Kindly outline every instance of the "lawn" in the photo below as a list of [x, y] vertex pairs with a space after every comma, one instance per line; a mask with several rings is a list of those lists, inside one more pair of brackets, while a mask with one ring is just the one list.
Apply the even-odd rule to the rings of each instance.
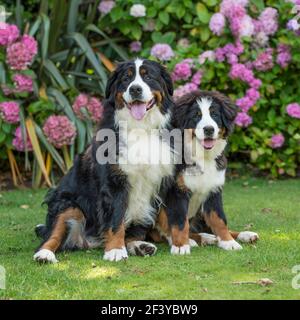
[[[32, 261], [33, 250], [40, 244], [33, 231], [35, 224], [44, 222], [45, 210], [40, 205], [46, 190], [33, 191], [31, 190], [2, 192], [0, 196], [0, 264], [6, 268], [7, 277], [6, 290], [0, 290], [0, 299], [300, 299], [300, 290], [292, 289], [291, 282], [295, 275], [291, 270], [294, 265], [300, 264], [300, 180], [271, 181], [265, 180], [252, 179], [229, 181], [225, 187], [224, 201], [231, 229], [242, 230], [246, 228], [258, 232], [261, 240], [255, 245], [244, 245], [242, 251], [226, 252], [216, 247], [204, 247], [194, 248], [190, 256], [171, 256], [167, 245], [160, 245], [156, 256], [150, 258], [130, 257], [129, 261], [118, 263], [110, 263], [102, 260], [103, 250], [94, 250], [83, 252], [62, 253], [58, 254], [59, 263], [55, 265], [40, 265]], [[266, 287], [253, 283], [248, 284], [243, 282], [254, 282], [263, 278], [270, 278], [274, 283]]]

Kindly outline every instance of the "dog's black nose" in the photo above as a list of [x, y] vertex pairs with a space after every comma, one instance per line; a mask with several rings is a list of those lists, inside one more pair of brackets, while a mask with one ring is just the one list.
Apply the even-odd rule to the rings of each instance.
[[212, 126], [206, 126], [203, 128], [205, 136], [212, 136], [214, 133], [214, 127]]
[[143, 90], [141, 86], [137, 85], [132, 85], [129, 90], [129, 92], [132, 98], [139, 98], [141, 96], [142, 92], [142, 90]]

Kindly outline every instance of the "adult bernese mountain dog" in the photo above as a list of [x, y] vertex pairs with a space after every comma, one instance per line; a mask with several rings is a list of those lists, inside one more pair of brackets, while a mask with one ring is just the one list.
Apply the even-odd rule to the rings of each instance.
[[158, 149], [164, 155], [173, 155], [173, 148], [161, 137], [161, 130], [167, 127], [170, 121], [173, 104], [172, 100], [173, 88], [171, 78], [164, 67], [153, 61], [137, 59], [127, 62], [121, 63], [109, 79], [106, 90], [106, 99], [104, 103], [104, 115], [97, 134], [92, 143], [83, 154], [77, 157], [72, 168], [55, 189], [49, 191], [45, 199], [48, 209], [45, 225], [38, 225], [35, 232], [44, 240], [34, 255], [34, 261], [57, 263], [55, 252], [60, 249], [65, 250], [94, 248], [104, 244], [104, 260], [119, 261], [128, 257], [128, 253], [135, 255], [153, 255], [156, 250], [155, 245], [144, 241], [147, 232], [154, 224], [162, 201], [160, 197], [161, 185], [168, 182], [174, 174], [174, 165], [170, 162], [152, 161]]
[[[229, 98], [218, 92], [200, 91], [195, 91], [185, 95], [176, 101], [172, 122], [173, 126], [181, 129], [184, 135], [184, 156], [182, 165], [177, 165], [177, 174], [176, 183], [169, 189], [166, 199], [166, 208], [162, 208], [157, 221], [156, 230], [168, 240], [171, 246], [171, 253], [180, 254], [190, 254], [190, 246], [196, 246], [200, 244], [216, 244], [221, 248], [227, 250], [238, 250], [243, 248], [236, 240], [243, 242], [252, 242], [258, 240], [258, 234], [250, 231], [237, 232], [229, 231], [222, 203], [222, 188], [224, 184], [227, 161], [224, 152], [228, 138], [233, 130], [235, 117], [237, 112], [236, 107]], [[151, 235], [154, 240], [159, 238], [157, 232], [152, 232]]]

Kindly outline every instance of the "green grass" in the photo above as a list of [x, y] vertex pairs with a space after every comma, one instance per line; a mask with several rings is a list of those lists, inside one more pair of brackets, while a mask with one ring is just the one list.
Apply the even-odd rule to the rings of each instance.
[[[195, 248], [190, 256], [171, 256], [167, 245], [160, 245], [156, 256], [149, 258], [131, 257], [127, 262], [111, 263], [102, 260], [103, 250], [95, 250], [84, 252], [60, 253], [57, 258], [61, 261], [56, 265], [39, 265], [32, 261], [33, 250], [40, 244], [33, 231], [35, 224], [44, 222], [45, 210], [40, 205], [46, 191], [18, 191], [2, 192], [0, 199], [0, 264], [6, 268], [7, 278], [7, 290], [0, 290], [0, 299], [300, 299], [300, 290], [292, 289], [291, 282], [294, 275], [291, 270], [294, 265], [300, 264], [300, 180], [277, 181], [270, 183], [266, 180], [251, 179], [248, 185], [242, 180], [229, 181], [225, 188], [225, 207], [231, 229], [242, 230], [248, 225], [253, 225], [251, 230], [259, 232], [261, 240], [255, 245], [244, 245], [243, 251], [226, 252], [216, 247], [207, 247]], [[254, 281], [267, 277], [273, 281], [272, 285], [265, 287], [255, 284], [232, 284], [241, 281]], [[22, 205], [29, 205], [27, 209]]]

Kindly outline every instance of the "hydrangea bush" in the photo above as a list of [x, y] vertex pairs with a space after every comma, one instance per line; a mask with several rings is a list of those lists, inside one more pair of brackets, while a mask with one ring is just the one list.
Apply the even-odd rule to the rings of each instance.
[[[27, 153], [32, 151], [36, 154], [35, 145], [30, 139], [30, 128], [26, 124], [26, 119], [32, 119], [43, 151], [49, 153], [62, 169], [60, 154], [66, 155], [66, 145], [70, 151], [69, 160], [78, 152], [82, 151], [91, 136], [93, 127], [102, 116], [103, 108], [100, 98], [103, 94], [108, 74], [102, 65], [111, 70], [113, 66], [110, 60], [121, 60], [131, 56], [140, 56], [160, 61], [168, 67], [175, 85], [174, 99], [195, 89], [218, 90], [230, 96], [240, 109], [235, 120], [236, 129], [231, 141], [231, 166], [238, 167], [247, 163], [274, 176], [285, 175], [295, 176], [299, 172], [300, 156], [300, 90], [299, 85], [300, 61], [300, 37], [299, 0], [205, 0], [201, 1], [183, 0], [162, 0], [158, 1], [144, 0], [98, 0], [87, 3], [74, 1], [68, 3], [55, 0], [50, 0], [49, 6], [39, 6], [38, 1], [33, 1], [33, 5], [25, 8], [23, 28], [17, 27], [13, 20], [0, 26], [0, 158], [6, 157], [7, 147], [27, 160]], [[57, 20], [54, 25], [46, 16], [55, 17], [59, 14], [71, 20]], [[36, 18], [36, 11], [42, 12], [47, 7], [53, 10], [51, 15], [47, 10]], [[102, 46], [104, 50], [98, 57], [95, 53]], [[23, 10], [12, 4], [9, 10]], [[77, 14], [68, 16], [70, 11]], [[68, 34], [70, 27], [73, 33]]]
[[259, 169], [270, 173], [275, 177], [285, 174], [295, 177], [300, 163], [300, 122], [299, 118], [300, 108], [300, 89], [298, 77], [300, 70], [300, 21], [297, 10], [300, 14], [300, 0], [227, 0], [217, 1], [213, 0], [193, 1], [139, 1], [139, 10], [133, 10], [132, 6], [137, 7], [137, 1], [115, 1], [113, 6], [99, 19], [99, 25], [104, 28], [113, 24], [112, 32], [119, 32], [128, 39], [130, 50], [133, 57], [139, 54], [165, 63], [171, 72], [175, 87], [174, 99], [194, 89], [219, 90], [229, 95], [240, 109], [235, 120], [237, 128], [231, 140], [231, 164], [237, 166], [241, 163], [250, 162]]

